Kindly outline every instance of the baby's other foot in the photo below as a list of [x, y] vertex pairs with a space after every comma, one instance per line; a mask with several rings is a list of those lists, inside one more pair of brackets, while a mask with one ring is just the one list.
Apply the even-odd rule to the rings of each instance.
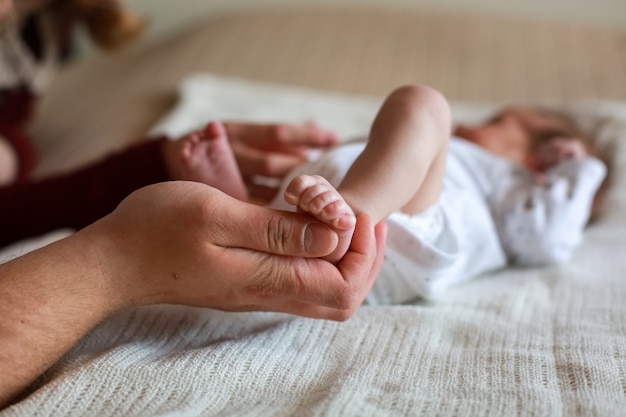
[[224, 126], [219, 122], [211, 122], [201, 131], [194, 132], [172, 143], [165, 152], [170, 173], [173, 179], [201, 182], [216, 188], [240, 200], [247, 200], [247, 191], [229, 142]]
[[298, 210], [309, 214], [330, 227], [338, 234], [338, 244], [334, 251], [325, 258], [332, 262], [337, 262], [344, 256], [349, 247], [356, 223], [356, 217], [353, 211], [336, 189], [323, 177], [315, 175], [300, 175], [292, 180], [286, 189], [284, 197], [287, 203], [297, 206]]

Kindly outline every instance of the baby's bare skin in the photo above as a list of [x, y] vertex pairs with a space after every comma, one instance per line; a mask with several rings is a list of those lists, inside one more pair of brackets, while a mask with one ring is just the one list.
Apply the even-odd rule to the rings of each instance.
[[347, 251], [356, 225], [356, 217], [354, 212], [338, 191], [323, 177], [316, 175], [301, 175], [292, 180], [285, 191], [284, 197], [286, 202], [296, 206], [300, 212], [307, 213], [331, 227], [338, 235], [338, 243], [336, 249], [324, 259], [334, 262], [339, 261]]
[[194, 132], [176, 141], [166, 143], [163, 150], [164, 158], [170, 174], [173, 179], [200, 182], [216, 188], [237, 199], [247, 201], [247, 195], [246, 188], [233, 153], [223, 124], [219, 122], [210, 122], [204, 130]]
[[321, 176], [299, 175], [287, 186], [284, 197], [287, 203], [295, 205], [299, 211], [307, 213], [329, 226], [338, 234], [339, 240], [336, 248], [326, 259], [332, 262], [340, 260], [348, 249], [355, 225], [355, 214], [367, 213], [377, 224], [393, 212], [398, 210], [410, 215], [418, 214], [435, 203], [441, 191], [450, 129], [450, 112], [446, 99], [437, 91], [425, 86], [405, 86], [397, 89], [388, 96], [381, 107], [372, 125], [366, 146], [352, 164], [337, 189]]

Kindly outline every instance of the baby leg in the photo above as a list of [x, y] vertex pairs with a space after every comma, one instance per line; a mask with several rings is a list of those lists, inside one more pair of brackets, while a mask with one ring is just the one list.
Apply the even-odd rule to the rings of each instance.
[[419, 86], [410, 86], [397, 89], [387, 97], [373, 123], [369, 139], [362, 153], [357, 157], [337, 189], [320, 176], [298, 176], [287, 187], [284, 198], [289, 203], [297, 206], [299, 211], [308, 213], [333, 228], [340, 237], [336, 250], [327, 258], [335, 262], [344, 255], [349, 246], [355, 224], [355, 213], [368, 213], [376, 223], [382, 220], [394, 211], [399, 210], [411, 214], [417, 214], [436, 203], [441, 191], [450, 131], [450, 112], [446, 100], [437, 92], [431, 88]]
[[353, 211], [336, 189], [323, 177], [315, 175], [302, 175], [293, 179], [289, 184], [285, 192], [285, 200], [298, 208], [298, 211], [308, 213], [320, 221], [325, 223], [338, 234], [338, 244], [335, 250], [325, 258], [334, 263], [341, 259], [348, 249], [356, 223], [356, 217]]
[[332, 227], [339, 235], [338, 246], [328, 259], [334, 261], [342, 257], [349, 246], [355, 219], [354, 215], [363, 212], [369, 214], [375, 222], [379, 222], [397, 209], [409, 214], [417, 214], [435, 204], [441, 192], [450, 131], [450, 114], [447, 102], [436, 90], [422, 86], [408, 86], [397, 89], [388, 96], [374, 121], [366, 147], [353, 163], [337, 189], [319, 177], [299, 176], [289, 184], [284, 196], [286, 201], [297, 206], [299, 210], [310, 214]]
[[417, 214], [435, 204], [441, 192], [450, 132], [450, 110], [447, 102], [441, 94], [432, 88], [417, 85], [401, 87], [391, 93], [381, 107], [373, 123], [366, 147], [354, 162], [337, 189], [356, 213], [365, 212], [371, 215], [375, 222], [382, 220], [394, 211], [400, 210], [408, 214]]

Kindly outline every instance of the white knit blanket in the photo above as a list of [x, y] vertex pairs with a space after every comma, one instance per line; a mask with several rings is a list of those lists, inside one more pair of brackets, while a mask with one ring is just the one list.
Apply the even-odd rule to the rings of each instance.
[[[452, 289], [438, 302], [396, 306], [363, 306], [351, 320], [340, 323], [268, 313], [228, 313], [176, 306], [156, 306], [125, 311], [104, 322], [43, 377], [24, 400], [3, 412], [0, 416], [426, 416], [617, 416], [626, 414], [626, 164], [626, 103], [590, 102], [563, 107], [581, 117], [590, 129], [595, 129], [603, 144], [615, 144], [614, 182], [607, 199], [605, 216], [588, 230], [585, 242], [569, 265], [535, 270], [508, 270], [486, 276]], [[207, 118], [298, 121], [313, 120], [335, 129], [345, 138], [365, 133], [382, 98], [353, 97], [197, 74], [183, 82], [180, 105], [155, 129], [177, 134], [204, 123]], [[453, 104], [455, 119], [475, 120], [487, 114], [496, 104]]]

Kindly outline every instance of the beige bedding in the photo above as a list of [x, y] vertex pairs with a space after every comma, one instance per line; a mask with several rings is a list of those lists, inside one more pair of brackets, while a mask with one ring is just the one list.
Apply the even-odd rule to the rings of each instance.
[[[594, 129], [602, 143], [615, 145], [614, 180], [603, 219], [589, 228], [584, 245], [568, 265], [542, 269], [502, 271], [454, 288], [438, 302], [398, 306], [362, 307], [349, 322], [337, 323], [265, 313], [226, 314], [209, 310], [160, 305], [123, 312], [103, 323], [45, 375], [30, 396], [0, 416], [60, 415], [67, 416], [385, 416], [431, 415], [452, 416], [619, 416], [626, 410], [626, 257], [622, 256], [626, 243], [626, 175], [626, 105], [624, 89], [577, 95], [549, 95], [531, 81], [519, 88], [527, 100], [552, 99], [552, 105], [580, 117], [588, 129]], [[316, 120], [338, 131], [344, 139], [365, 132], [387, 87], [404, 80], [381, 60], [359, 72], [361, 53], [383, 50], [361, 42], [362, 37], [338, 36], [340, 28], [353, 25], [354, 34], [375, 31], [374, 16], [359, 11], [351, 21], [345, 9], [326, 16], [293, 14], [225, 17], [168, 42], [128, 52], [115, 61], [100, 57], [69, 69], [45, 101], [35, 132], [46, 155], [40, 174], [66, 168], [140, 136], [152, 128], [176, 134], [203, 122], [205, 117], [295, 121]], [[504, 84], [495, 84], [482, 95], [478, 87], [467, 96], [452, 93], [455, 120], [477, 120], [490, 111], [506, 95], [490, 95]], [[384, 33], [418, 30], [426, 17], [391, 13]], [[447, 74], [441, 86], [459, 92], [460, 66], [444, 66], [439, 55], [431, 51], [429, 61]], [[314, 44], [314, 36], [320, 40], [313, 68], [283, 60], [274, 63], [267, 55], [302, 58], [312, 56], [296, 46]], [[324, 59], [323, 45], [335, 44], [330, 50], [351, 50], [351, 59], [335, 59], [336, 67]], [[298, 19], [309, 22], [297, 39], [276, 38], [272, 31], [295, 30]], [[488, 18], [480, 18], [506, 33], [528, 26], [547, 29], [543, 24], [524, 22], [501, 26]], [[460, 18], [470, 32], [479, 28], [458, 16], [436, 15], [444, 27], [458, 27]], [[603, 34], [603, 48], [618, 48], [612, 33], [590, 29], [575, 36]], [[263, 40], [251, 36], [268, 23], [281, 21], [287, 29], [275, 24]], [[413, 49], [404, 36], [396, 38], [398, 57]], [[261, 83], [214, 75], [225, 72], [275, 83]], [[560, 38], [559, 26], [553, 31], [532, 33], [528, 37]], [[286, 86], [305, 74], [309, 89]], [[591, 78], [625, 68], [592, 70]], [[376, 73], [380, 84], [358, 81]], [[328, 86], [348, 93], [327, 92], [322, 85], [325, 78]], [[179, 91], [180, 104], [163, 119], [174, 103]], [[624, 54], [610, 58], [624, 63]], [[484, 48], [484, 40], [469, 49]], [[510, 86], [523, 81], [510, 77]], [[247, 59], [247, 66], [233, 64]]]

